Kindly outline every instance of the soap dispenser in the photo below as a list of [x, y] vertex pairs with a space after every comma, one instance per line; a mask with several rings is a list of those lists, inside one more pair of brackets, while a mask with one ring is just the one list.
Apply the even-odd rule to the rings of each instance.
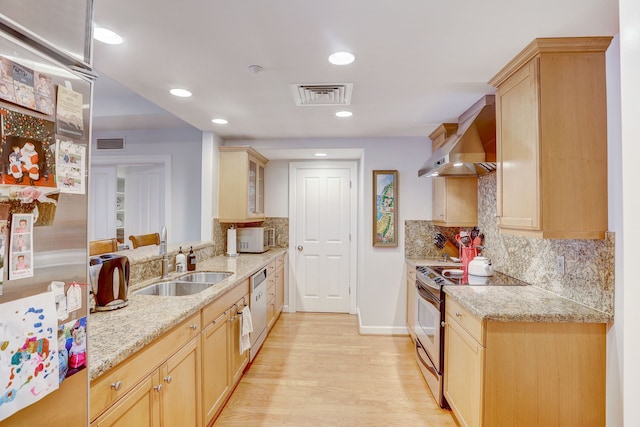
[[193, 251], [193, 247], [190, 247], [190, 251], [187, 257], [187, 270], [190, 271], [194, 271], [196, 268], [196, 257]]
[[186, 256], [182, 251], [181, 247], [180, 246], [179, 251], [179, 252], [176, 257], [176, 268], [177, 272], [181, 273], [186, 271], [187, 264], [186, 263]]

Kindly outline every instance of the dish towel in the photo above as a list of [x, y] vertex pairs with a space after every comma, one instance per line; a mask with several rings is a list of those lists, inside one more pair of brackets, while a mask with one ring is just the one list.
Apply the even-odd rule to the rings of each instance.
[[250, 333], [253, 332], [251, 313], [248, 306], [245, 306], [242, 311], [241, 314], [240, 343], [240, 347], [239, 349], [241, 355], [250, 348]]

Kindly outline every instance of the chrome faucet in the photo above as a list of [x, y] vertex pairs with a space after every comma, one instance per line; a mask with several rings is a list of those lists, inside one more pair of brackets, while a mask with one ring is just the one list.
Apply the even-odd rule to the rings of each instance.
[[160, 243], [160, 249], [159, 254], [162, 255], [161, 266], [161, 276], [163, 279], [168, 277], [168, 263], [169, 263], [167, 251], [167, 231], [164, 225], [161, 230]]

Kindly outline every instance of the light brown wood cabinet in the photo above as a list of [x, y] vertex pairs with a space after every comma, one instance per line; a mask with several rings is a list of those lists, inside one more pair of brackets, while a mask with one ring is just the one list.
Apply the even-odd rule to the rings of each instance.
[[[478, 177], [432, 177], [433, 182], [432, 201], [433, 223], [437, 225], [451, 227], [472, 227], [477, 225], [478, 221]], [[429, 136], [432, 141], [432, 151], [434, 151], [444, 143], [448, 137], [454, 134], [457, 129], [458, 125], [454, 123], [444, 123], [434, 130]]]
[[269, 332], [274, 325], [282, 311], [284, 303], [284, 254], [281, 254], [267, 266], [267, 328]]
[[541, 426], [576, 427], [605, 425], [606, 385], [606, 325], [594, 323], [514, 322], [482, 321], [450, 297], [446, 304], [445, 339], [445, 396], [459, 424], [466, 427], [530, 427]]
[[276, 317], [279, 316], [283, 309], [284, 303], [284, 285], [285, 281], [284, 264], [284, 253], [276, 258], [275, 285], [275, 309]]
[[210, 425], [220, 411], [236, 385], [240, 380], [249, 359], [249, 352], [240, 353], [239, 346], [241, 321], [238, 313], [249, 300], [249, 279], [237, 286], [201, 310], [204, 328], [201, 338], [202, 342], [202, 409], [204, 425]]
[[414, 342], [416, 338], [415, 330], [417, 318], [417, 305], [416, 282], [416, 267], [408, 263], [406, 264], [407, 274], [407, 281], [406, 291], [407, 293], [406, 323], [410, 336]]
[[253, 148], [246, 146], [223, 146], [218, 148], [220, 152], [219, 165], [219, 219], [221, 223], [246, 223], [263, 221], [265, 217], [264, 206], [265, 201], [264, 172], [268, 160]]
[[200, 330], [200, 317], [198, 313], [180, 324], [171, 331], [131, 358], [92, 383], [90, 389], [90, 414], [92, 421], [91, 426], [169, 426], [176, 425], [177, 420], [196, 426], [201, 426], [200, 408], [201, 394], [200, 385], [201, 371], [199, 338]]
[[603, 239], [607, 228], [607, 130], [605, 53], [612, 37], [581, 37], [536, 39], [499, 72], [489, 83], [497, 88], [496, 98], [497, 152], [497, 198], [498, 224], [502, 232], [520, 235], [559, 239]]

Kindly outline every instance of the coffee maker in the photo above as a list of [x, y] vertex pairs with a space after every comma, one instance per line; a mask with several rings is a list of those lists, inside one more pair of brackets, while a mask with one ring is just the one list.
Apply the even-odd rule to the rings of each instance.
[[89, 273], [92, 290], [95, 301], [95, 311], [108, 311], [124, 307], [128, 305], [128, 301], [127, 297], [130, 269], [128, 257], [114, 254], [104, 254], [90, 257], [89, 262]]

